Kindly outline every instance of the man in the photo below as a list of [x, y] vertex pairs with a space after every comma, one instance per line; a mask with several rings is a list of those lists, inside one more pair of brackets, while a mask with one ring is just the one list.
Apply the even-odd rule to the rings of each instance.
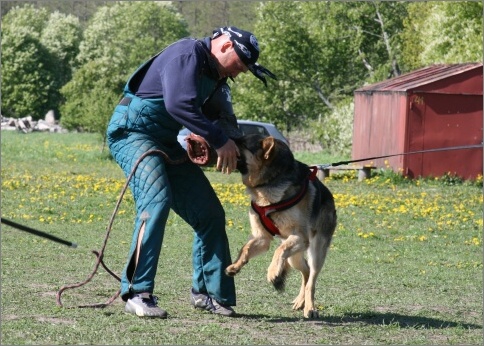
[[[168, 313], [157, 306], [157, 299], [153, 295], [155, 278], [166, 222], [171, 208], [195, 229], [192, 255], [193, 271], [191, 294], [191, 303], [194, 307], [225, 316], [235, 316], [236, 297], [234, 279], [224, 274], [224, 269], [232, 263], [225, 228], [225, 215], [222, 205], [200, 167], [185, 159], [186, 153], [177, 141], [177, 134], [183, 126], [207, 140], [217, 153], [217, 169], [229, 175], [236, 168], [238, 149], [229, 135], [237, 132], [235, 117], [218, 120], [220, 124], [225, 124], [226, 131], [215, 120], [225, 113], [231, 113], [230, 97], [220, 95], [230, 95], [226, 80], [249, 70], [266, 84], [265, 75], [276, 78], [271, 72], [256, 63], [259, 55], [258, 42], [252, 33], [233, 27], [224, 27], [214, 31], [213, 36], [200, 40], [188, 38], [177, 41], [143, 64], [129, 79], [124, 90], [124, 97], [116, 107], [107, 130], [108, 145], [114, 158], [127, 176], [134, 170], [134, 175], [130, 181], [130, 186], [136, 205], [136, 220], [127, 264], [123, 273], [121, 285], [121, 297], [126, 302], [125, 311], [140, 316], [166, 318]], [[150, 150], [162, 151], [163, 155], [155, 153], [146, 156], [137, 164], [138, 159]], [[220, 114], [205, 114], [212, 111]]]

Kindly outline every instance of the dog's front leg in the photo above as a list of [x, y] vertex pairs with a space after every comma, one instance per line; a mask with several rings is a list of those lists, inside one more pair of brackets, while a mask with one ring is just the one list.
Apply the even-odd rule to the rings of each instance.
[[272, 283], [277, 290], [283, 290], [285, 285], [285, 280], [287, 272], [289, 266], [287, 262], [287, 259], [297, 253], [306, 250], [308, 246], [308, 241], [303, 238], [299, 236], [294, 235], [290, 235], [287, 239], [283, 241], [279, 247], [275, 250], [272, 261], [268, 269], [267, 280]]
[[235, 276], [250, 259], [268, 250], [270, 246], [271, 239], [266, 237], [254, 237], [247, 242], [242, 248], [239, 253], [237, 260], [231, 265], [226, 268], [225, 273], [230, 276]]

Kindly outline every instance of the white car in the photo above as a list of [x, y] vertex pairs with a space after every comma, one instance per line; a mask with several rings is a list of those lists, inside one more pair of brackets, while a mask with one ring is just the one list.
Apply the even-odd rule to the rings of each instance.
[[[266, 136], [272, 136], [277, 139], [279, 139], [289, 145], [288, 141], [278, 129], [273, 124], [269, 123], [255, 121], [245, 120], [237, 120], [240, 129], [244, 135], [255, 134], [260, 134]], [[178, 135], [178, 141], [185, 150], [186, 148], [186, 143], [185, 138], [192, 132], [186, 128], [183, 128]]]

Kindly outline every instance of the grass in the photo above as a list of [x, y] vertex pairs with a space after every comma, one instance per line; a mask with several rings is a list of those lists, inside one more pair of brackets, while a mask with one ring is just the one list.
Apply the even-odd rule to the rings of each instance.
[[[300, 277], [295, 271], [289, 276], [285, 293], [277, 294], [264, 278], [272, 252], [253, 259], [236, 278], [239, 318], [229, 319], [193, 310], [188, 301], [191, 278], [191, 252], [192, 230], [174, 213], [169, 218], [155, 288], [161, 306], [169, 312], [168, 320], [145, 320], [123, 313], [124, 305], [120, 299], [103, 309], [77, 308], [77, 305], [104, 302], [118, 290], [118, 283], [101, 268], [88, 285], [63, 292], [64, 309], [56, 306], [55, 295], [61, 286], [85, 281], [96, 261], [90, 250], [99, 250], [104, 239], [107, 225], [124, 182], [122, 172], [111, 159], [97, 136], [85, 134], [23, 134], [2, 132], [1, 145], [2, 217], [30, 226], [79, 244], [77, 250], [2, 225], [1, 238], [1, 344], [251, 344], [382, 344], [455, 344], [483, 344], [482, 259], [482, 182], [461, 182], [447, 177], [407, 181], [385, 171], [376, 171], [371, 179], [360, 182], [350, 174], [334, 176], [324, 181], [336, 197], [339, 223], [329, 255], [316, 287], [316, 303], [321, 314], [318, 320], [303, 320], [301, 311], [292, 311], [290, 302], [297, 295]], [[208, 169], [206, 171], [226, 209], [228, 233], [233, 257], [249, 236], [248, 201], [237, 173], [227, 176]], [[132, 232], [133, 202], [127, 193], [116, 218], [105, 255], [105, 262], [115, 273], [120, 273], [124, 265]], [[310, 156], [307, 152], [295, 155], [308, 164], [330, 162], [340, 158]]]

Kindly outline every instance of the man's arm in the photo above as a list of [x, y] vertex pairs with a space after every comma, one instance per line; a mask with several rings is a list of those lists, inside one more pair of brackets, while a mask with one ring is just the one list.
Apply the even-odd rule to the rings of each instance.
[[201, 105], [198, 101], [198, 85], [200, 82], [201, 65], [200, 58], [195, 54], [182, 55], [173, 60], [166, 65], [162, 78], [164, 89], [164, 94], [165, 106], [168, 112], [181, 124], [193, 132], [203, 137], [213, 145], [216, 149], [221, 147], [227, 142], [228, 138], [219, 127], [213, 124], [201, 111]]

